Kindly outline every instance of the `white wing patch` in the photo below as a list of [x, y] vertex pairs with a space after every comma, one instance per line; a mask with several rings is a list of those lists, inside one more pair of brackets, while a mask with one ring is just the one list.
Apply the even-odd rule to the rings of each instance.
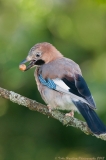
[[79, 101], [79, 100], [89, 105], [89, 104], [85, 99], [74, 94], [70, 92], [69, 91], [70, 88], [60, 79], [58, 78], [56, 79], [52, 79], [52, 80], [56, 85], [56, 90], [60, 92], [65, 93], [71, 96], [69, 97], [75, 101]]
[[58, 79], [52, 79], [55, 84], [59, 86], [63, 89], [67, 91], [69, 91], [70, 88], [60, 79], [56, 78]]
[[89, 104], [85, 99], [74, 94], [69, 91], [70, 88], [60, 79], [59, 78], [53, 79], [49, 79], [47, 80], [43, 79], [43, 78], [40, 74], [39, 78], [40, 82], [44, 85], [51, 89], [53, 89], [59, 92], [63, 92], [62, 93], [70, 95], [70, 98], [75, 101], [79, 101], [79, 100], [89, 105]]

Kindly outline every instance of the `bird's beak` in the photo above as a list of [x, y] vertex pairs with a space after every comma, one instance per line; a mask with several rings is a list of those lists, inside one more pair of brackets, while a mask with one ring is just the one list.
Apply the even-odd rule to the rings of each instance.
[[24, 64], [28, 62], [30, 62], [24, 71], [26, 71], [35, 66], [35, 64], [36, 60], [30, 60], [30, 61], [26, 59], [24, 60], [20, 63], [20, 65]]

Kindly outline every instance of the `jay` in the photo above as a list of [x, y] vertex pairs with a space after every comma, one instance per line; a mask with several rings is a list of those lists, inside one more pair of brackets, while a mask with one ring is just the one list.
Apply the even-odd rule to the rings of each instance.
[[[52, 44], [45, 42], [42, 43], [39, 43], [33, 46], [30, 50], [26, 59], [21, 62], [20, 65], [20, 69], [25, 71], [36, 66], [36, 70], [35, 70], [34, 74], [38, 89], [43, 99], [49, 107], [49, 111], [56, 109], [62, 110], [71, 111], [69, 114], [65, 114], [68, 115], [73, 116], [74, 115], [74, 111], [79, 111], [87, 123], [88, 126], [93, 133], [98, 135], [106, 133], [106, 128], [105, 126], [97, 115], [95, 111], [96, 107], [94, 100], [88, 87], [82, 75], [79, 65], [77, 64], [72, 60], [64, 57]], [[27, 68], [24, 64], [29, 61], [29, 65], [27, 65]], [[23, 64], [24, 68], [21, 68]]]

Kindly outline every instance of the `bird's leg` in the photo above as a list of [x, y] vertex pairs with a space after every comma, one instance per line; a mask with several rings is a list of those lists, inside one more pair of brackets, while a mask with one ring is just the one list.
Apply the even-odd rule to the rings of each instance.
[[47, 105], [47, 106], [49, 110], [50, 113], [52, 110], [51, 106], [49, 105]]
[[70, 112], [65, 114], [65, 116], [75, 117], [74, 116], [74, 110], [73, 110]]

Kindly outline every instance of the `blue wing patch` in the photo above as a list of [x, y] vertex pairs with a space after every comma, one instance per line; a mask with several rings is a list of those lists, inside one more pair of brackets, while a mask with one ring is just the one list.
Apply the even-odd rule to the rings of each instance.
[[52, 81], [54, 80], [49, 79], [49, 78], [46, 80], [43, 78], [41, 74], [38, 76], [38, 77], [41, 84], [42, 84], [48, 87], [48, 88], [56, 90], [56, 84]]

